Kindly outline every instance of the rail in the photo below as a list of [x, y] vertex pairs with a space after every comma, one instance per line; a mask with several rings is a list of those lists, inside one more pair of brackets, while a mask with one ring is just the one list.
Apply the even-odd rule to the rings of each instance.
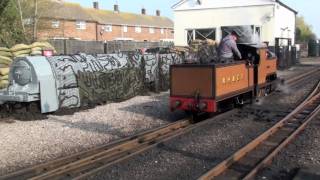
[[200, 180], [217, 179], [242, 179], [246, 180], [253, 179], [258, 172], [268, 165], [277, 154], [297, 136], [320, 111], [320, 91], [319, 93], [320, 82], [313, 91], [297, 108], [271, 128], [232, 155], [199, 178]]

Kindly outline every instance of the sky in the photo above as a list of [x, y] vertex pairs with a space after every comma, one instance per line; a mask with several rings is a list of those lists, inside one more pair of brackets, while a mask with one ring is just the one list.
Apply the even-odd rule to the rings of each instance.
[[[140, 13], [142, 7], [147, 8], [147, 14], [154, 15], [157, 9], [161, 10], [161, 15], [166, 16], [173, 19], [173, 12], [171, 8], [172, 5], [180, 0], [97, 0], [101, 9], [113, 10], [113, 4], [118, 3], [121, 11], [127, 12]], [[286, 4], [294, 9], [298, 11], [300, 16], [303, 16], [308, 24], [312, 25], [314, 31], [320, 39], [320, 0], [281, 0]], [[66, 1], [79, 3], [83, 6], [92, 7], [93, 0], [64, 0]]]

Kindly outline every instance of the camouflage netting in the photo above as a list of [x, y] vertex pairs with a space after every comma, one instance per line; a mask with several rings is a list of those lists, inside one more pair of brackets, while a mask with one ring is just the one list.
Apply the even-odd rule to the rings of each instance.
[[88, 72], [82, 73], [82, 72], [78, 74], [79, 78], [80, 97], [83, 103], [90, 103], [92, 102], [97, 103], [101, 103], [109, 101], [120, 101], [132, 98], [133, 97], [142, 94], [144, 86], [142, 79], [142, 74], [140, 68], [125, 68], [112, 70], [108, 72], [104, 73], [92, 73]]
[[169, 89], [170, 87], [170, 65], [177, 64], [182, 64], [183, 62], [183, 58], [180, 54], [174, 53], [170, 53], [172, 54], [160, 54], [159, 57], [158, 62], [159, 60], [159, 69], [160, 67], [159, 74], [159, 90], [161, 91], [165, 91]]

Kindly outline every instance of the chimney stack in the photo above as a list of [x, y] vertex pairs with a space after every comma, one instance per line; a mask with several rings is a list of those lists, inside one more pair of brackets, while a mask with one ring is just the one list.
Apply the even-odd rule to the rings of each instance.
[[95, 9], [99, 9], [99, 3], [96, 1], [94, 1], [93, 4], [93, 8]]
[[115, 13], [119, 13], [119, 6], [120, 5], [116, 4], [114, 6], [114, 11]]
[[146, 15], [146, 9], [144, 8], [142, 8], [141, 13], [142, 15]]
[[156, 16], [161, 16], [161, 14], [160, 10], [156, 10]]

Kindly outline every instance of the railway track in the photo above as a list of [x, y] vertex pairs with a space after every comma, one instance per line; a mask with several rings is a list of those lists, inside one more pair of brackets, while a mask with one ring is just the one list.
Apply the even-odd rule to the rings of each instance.
[[[166, 126], [151, 130], [126, 138], [98, 148], [76, 154], [39, 165], [38, 165], [12, 173], [4, 176], [0, 176], [0, 180], [29, 179], [35, 180], [46, 179], [83, 179], [107, 167], [154, 147], [159, 144], [169, 140], [175, 137], [188, 132], [194, 129], [209, 123], [207, 120], [196, 124], [191, 124], [188, 118], [167, 125]], [[218, 115], [217, 119], [226, 116], [231, 112]]]
[[294, 110], [288, 115], [268, 130], [232, 155], [228, 158], [199, 178], [200, 180], [219, 179], [240, 179], [249, 180], [253, 179], [258, 172], [270, 164], [273, 158], [293, 140], [300, 132], [304, 130], [307, 125], [320, 111], [320, 82], [311, 94]]
[[296, 83], [300, 82], [306, 78], [311, 76], [320, 71], [320, 69], [318, 68], [314, 68], [316, 69], [313, 69], [306, 73], [301, 74], [293, 78], [287, 79], [289, 80], [284, 80], [284, 83], [287, 85], [289, 85], [298, 84]]
[[[188, 119], [184, 119], [159, 128], [147, 131], [106, 145], [65, 157], [18, 171], [4, 176], [0, 176], [0, 180], [15, 179], [83, 179], [105, 168], [152, 148], [157, 145], [201, 126], [209, 122], [204, 121], [197, 124], [191, 124]], [[301, 75], [285, 83], [290, 85], [295, 84], [319, 71], [319, 69], [317, 69]], [[217, 118], [228, 115], [228, 113], [217, 116]]]
[[108, 145], [77, 154], [39, 165], [0, 177], [1, 180], [10, 179], [74, 179], [81, 179], [101, 169], [132, 156], [138, 153], [146, 150], [164, 141], [174, 137], [187, 130], [190, 129], [190, 124], [188, 120], [181, 120], [179, 121], [157, 129], [148, 131], [131, 137], [126, 138]]

